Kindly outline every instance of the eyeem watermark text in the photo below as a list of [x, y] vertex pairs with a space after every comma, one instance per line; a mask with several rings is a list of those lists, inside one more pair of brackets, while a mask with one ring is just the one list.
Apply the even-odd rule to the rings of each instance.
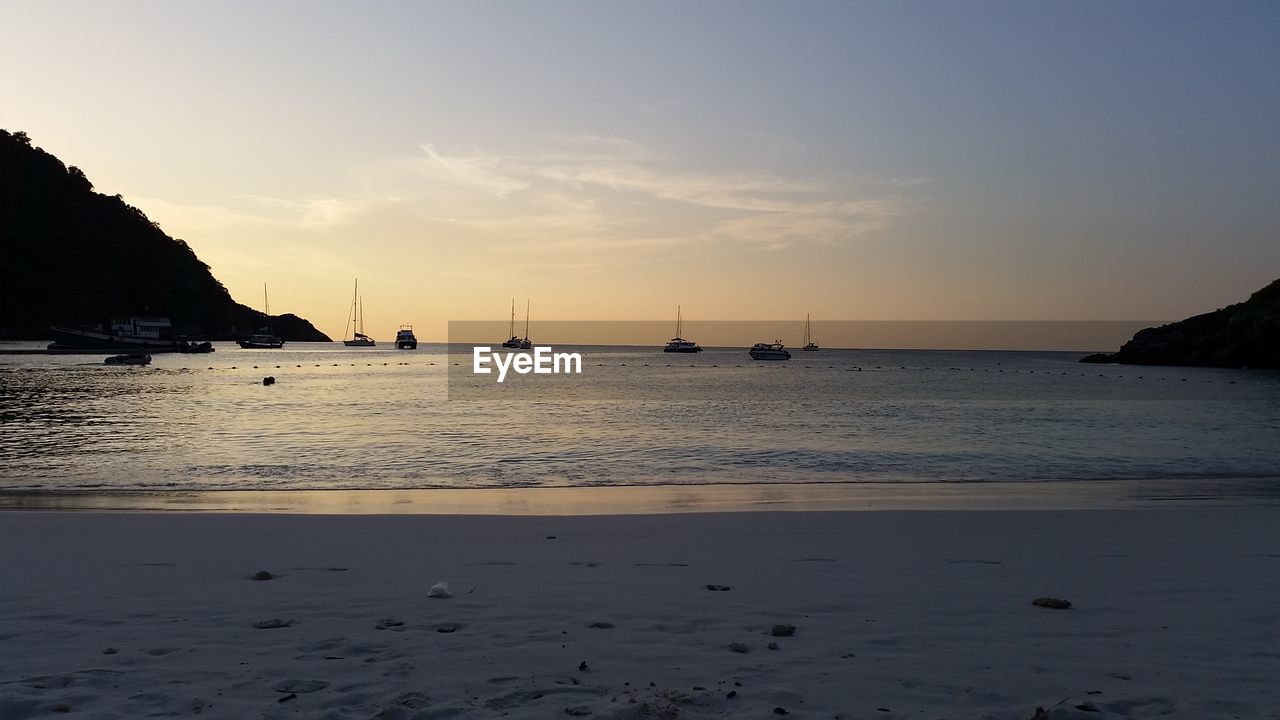
[[582, 374], [582, 356], [578, 353], [555, 353], [550, 346], [537, 346], [530, 352], [515, 351], [494, 353], [490, 346], [473, 346], [473, 372], [477, 374], [490, 374], [494, 371], [490, 365], [496, 366], [498, 372], [497, 382], [502, 383], [510, 369], [519, 374], [558, 374], [562, 373], [575, 374]]

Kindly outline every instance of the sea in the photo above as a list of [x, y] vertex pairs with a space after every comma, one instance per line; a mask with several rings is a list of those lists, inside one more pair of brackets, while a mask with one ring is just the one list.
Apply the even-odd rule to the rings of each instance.
[[[24, 493], [87, 491], [323, 490], [819, 484], [894, 484], [1107, 483], [1137, 481], [1177, 491], [1220, 480], [1267, 498], [1280, 495], [1280, 372], [1079, 364], [1080, 353], [971, 351], [825, 350], [780, 362], [752, 361], [741, 348], [711, 349], [696, 355], [672, 355], [650, 347], [581, 347], [582, 374], [558, 376], [534, 393], [469, 391], [494, 378], [471, 375], [471, 349], [421, 343], [417, 350], [359, 349], [328, 343], [291, 343], [281, 350], [246, 350], [221, 342], [210, 355], [157, 354], [147, 367], [105, 366], [100, 356], [0, 355], [0, 491]], [[0, 350], [32, 345], [2, 343]]]

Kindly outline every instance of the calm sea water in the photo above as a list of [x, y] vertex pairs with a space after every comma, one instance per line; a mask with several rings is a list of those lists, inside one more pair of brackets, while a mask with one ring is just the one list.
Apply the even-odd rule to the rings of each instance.
[[[247, 351], [223, 343], [210, 355], [157, 355], [150, 368], [106, 367], [93, 356], [0, 356], [0, 489], [268, 489], [496, 487], [842, 482], [969, 482], [1152, 479], [1176, 483], [1208, 478], [1264, 479], [1280, 477], [1280, 374], [1248, 371], [1079, 365], [1078, 354], [1013, 352], [843, 351], [798, 354], [788, 363], [753, 363], [742, 350], [711, 350], [696, 356], [667, 356], [654, 349], [584, 348], [584, 375], [556, 379], [564, 390], [532, 401], [516, 395], [476, 400], [449, 400], [447, 370], [470, 356], [448, 356], [444, 346], [423, 345], [416, 352], [297, 343], [282, 351]], [[263, 388], [261, 378], [269, 373], [278, 384]]]

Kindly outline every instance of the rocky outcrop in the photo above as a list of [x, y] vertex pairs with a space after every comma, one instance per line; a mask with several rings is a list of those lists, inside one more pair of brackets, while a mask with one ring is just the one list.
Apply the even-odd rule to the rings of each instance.
[[1141, 330], [1114, 355], [1097, 354], [1082, 358], [1080, 362], [1107, 362], [1129, 364], [1194, 366], [1236, 368], [1280, 368], [1280, 280], [1276, 280], [1243, 302], [1167, 325]]
[[[170, 318], [174, 334], [194, 338], [227, 339], [250, 334], [265, 324], [263, 313], [235, 302], [224, 287], [184, 241], [169, 236], [137, 208], [126, 203], [122, 197], [98, 193], [82, 171], [33, 145], [25, 133], [0, 130], [0, 339], [48, 339], [50, 326], [103, 325], [113, 316], [153, 315]], [[304, 319], [288, 314], [271, 318], [272, 331], [289, 341], [329, 341], [327, 337]]]

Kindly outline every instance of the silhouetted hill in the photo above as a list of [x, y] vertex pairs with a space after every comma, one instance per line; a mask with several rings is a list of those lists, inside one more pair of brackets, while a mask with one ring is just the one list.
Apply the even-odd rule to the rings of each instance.
[[1219, 367], [1280, 368], [1280, 280], [1276, 280], [1250, 297], [1247, 301], [1171, 324], [1140, 331], [1116, 353], [1094, 355], [1084, 358], [1082, 362], [1112, 362], [1130, 364]]
[[[126, 204], [121, 197], [98, 194], [82, 171], [31, 145], [25, 133], [0, 130], [0, 338], [35, 339], [49, 338], [49, 326], [106, 323], [110, 316], [150, 315], [170, 317], [175, 333], [221, 339], [249, 334], [263, 325], [262, 313], [235, 302], [184, 241], [169, 237], [139, 209]], [[329, 341], [327, 337], [302, 318], [289, 314], [272, 318], [272, 329], [288, 341]]]

